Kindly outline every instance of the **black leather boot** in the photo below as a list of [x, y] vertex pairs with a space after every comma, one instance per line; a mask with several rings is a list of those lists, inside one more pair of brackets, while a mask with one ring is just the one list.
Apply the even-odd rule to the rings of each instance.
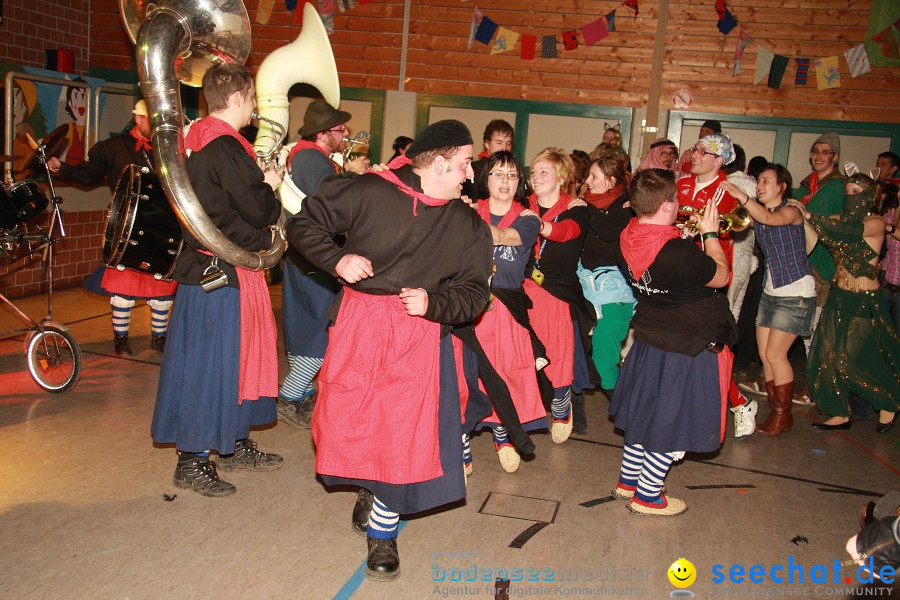
[[114, 335], [114, 350], [117, 355], [122, 356], [132, 356], [132, 351], [129, 342], [128, 335], [127, 334], [123, 335]]
[[368, 553], [368, 557], [365, 572], [366, 576], [372, 579], [380, 581], [390, 581], [398, 578], [400, 574], [400, 569], [399, 556], [396, 538], [386, 539], [382, 539], [367, 537]]
[[150, 345], [151, 349], [155, 350], [157, 353], [161, 354], [163, 353], [166, 339], [166, 334], [153, 334], [151, 340]]
[[583, 392], [582, 394], [572, 394], [573, 427], [573, 432], [577, 434], [584, 434], [587, 429], [587, 422], [585, 408], [585, 400]]
[[368, 525], [369, 517], [371, 513], [373, 505], [374, 495], [367, 490], [361, 488], [358, 493], [355, 505], [353, 509], [352, 518], [352, 528], [355, 533], [361, 536], [367, 536]]

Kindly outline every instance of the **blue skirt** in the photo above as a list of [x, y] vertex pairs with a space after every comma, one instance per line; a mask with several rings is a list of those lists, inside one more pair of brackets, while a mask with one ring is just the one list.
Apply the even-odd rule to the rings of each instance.
[[615, 418], [615, 426], [624, 431], [625, 443], [640, 444], [647, 450], [654, 452], [710, 452], [719, 448], [721, 441], [722, 398], [720, 393], [718, 371], [718, 355], [706, 349], [693, 357], [683, 354], [659, 350], [636, 340], [629, 353], [621, 370], [609, 411]]
[[335, 298], [338, 286], [334, 278], [322, 272], [308, 274], [289, 261], [285, 260], [283, 274], [283, 326], [285, 349], [290, 355], [324, 359], [328, 341], [328, 329], [331, 323], [328, 312]]
[[276, 418], [275, 399], [267, 397], [238, 404], [240, 321], [239, 289], [226, 286], [208, 294], [199, 286], [182, 284], [178, 287], [168, 330], [151, 430], [154, 443], [174, 443], [178, 450], [189, 452], [216, 450], [220, 455], [234, 452], [235, 441], [248, 437], [250, 427], [274, 422]]
[[390, 510], [402, 514], [413, 514], [462, 499], [466, 497], [465, 477], [463, 471], [460, 413], [460, 403], [453, 350], [450, 334], [441, 339], [440, 368], [440, 391], [438, 421], [438, 434], [443, 475], [432, 480], [409, 484], [391, 484], [377, 481], [354, 479], [325, 475], [320, 475], [326, 486], [353, 485], [369, 490]]

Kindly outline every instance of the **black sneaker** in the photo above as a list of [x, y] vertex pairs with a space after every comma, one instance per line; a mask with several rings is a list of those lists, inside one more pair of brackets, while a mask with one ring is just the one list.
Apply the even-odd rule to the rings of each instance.
[[159, 335], [155, 334], [151, 337], [150, 348], [161, 354], [163, 353], [166, 340], [166, 335], [164, 334]]
[[399, 556], [396, 538], [382, 539], [367, 537], [368, 553], [365, 575], [371, 579], [382, 581], [390, 581], [398, 578], [400, 574]]
[[126, 335], [114, 335], [114, 349], [115, 353], [119, 356], [132, 356], [132, 352], [129, 341], [127, 333]]
[[361, 488], [358, 493], [357, 498], [352, 515], [352, 528], [355, 533], [361, 536], [367, 536], [369, 519], [373, 506], [374, 495], [367, 490]]
[[232, 484], [220, 479], [217, 473], [215, 465], [206, 457], [199, 457], [185, 461], [179, 460], [173, 479], [174, 486], [184, 489], [191, 489], [204, 496], [213, 497], [222, 497], [231, 495], [236, 492], [236, 487]]
[[225, 472], [243, 469], [257, 471], [270, 471], [280, 469], [283, 465], [283, 457], [280, 455], [262, 452], [256, 449], [257, 444], [248, 438], [243, 440], [238, 440], [235, 445], [235, 452], [229, 455], [220, 455], [217, 461], [218, 466]]
[[279, 397], [277, 400], [276, 409], [279, 420], [293, 427], [300, 429], [307, 430], [311, 429], [311, 421], [317, 393], [313, 393], [305, 399], [301, 401], [289, 401]]

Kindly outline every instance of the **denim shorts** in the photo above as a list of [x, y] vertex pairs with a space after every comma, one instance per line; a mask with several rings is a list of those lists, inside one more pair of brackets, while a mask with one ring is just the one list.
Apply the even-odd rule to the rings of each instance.
[[763, 291], [760, 301], [755, 326], [775, 329], [805, 337], [811, 335], [811, 326], [816, 307], [816, 297], [807, 298], [796, 296], [781, 297], [769, 295]]

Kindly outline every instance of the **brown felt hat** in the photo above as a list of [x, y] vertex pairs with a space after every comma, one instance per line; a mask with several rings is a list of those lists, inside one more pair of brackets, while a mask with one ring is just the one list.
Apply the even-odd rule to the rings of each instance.
[[298, 131], [299, 136], [307, 136], [322, 132], [348, 122], [351, 118], [351, 114], [347, 112], [336, 109], [323, 100], [315, 100], [309, 104], [304, 117], [303, 125]]

